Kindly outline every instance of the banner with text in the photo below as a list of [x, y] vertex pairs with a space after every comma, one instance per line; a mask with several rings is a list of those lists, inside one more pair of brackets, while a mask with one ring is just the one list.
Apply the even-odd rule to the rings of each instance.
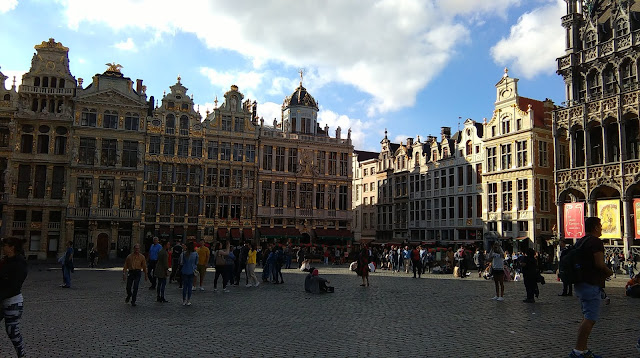
[[633, 209], [635, 220], [635, 237], [636, 239], [640, 239], [640, 199], [634, 199], [633, 204]]
[[572, 203], [564, 203], [564, 238], [580, 238], [585, 235], [584, 226], [584, 202], [576, 202]]
[[608, 238], [619, 239], [621, 238], [620, 217], [620, 201], [615, 199], [613, 200], [601, 200], [597, 201], [597, 216], [601, 219], [602, 229], [602, 233], [601, 238]]

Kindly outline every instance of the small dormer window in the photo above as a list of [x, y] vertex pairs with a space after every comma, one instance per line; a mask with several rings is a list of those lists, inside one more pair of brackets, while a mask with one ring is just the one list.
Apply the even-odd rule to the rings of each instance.
[[506, 134], [510, 133], [511, 129], [511, 122], [509, 117], [504, 117], [502, 120], [502, 134]]
[[449, 152], [448, 148], [444, 147], [446, 148], [443, 148], [443, 152], [442, 156], [443, 160], [444, 158], [448, 158], [449, 156]]
[[437, 161], [438, 159], [438, 152], [435, 148], [433, 151], [432, 149], [432, 161]]

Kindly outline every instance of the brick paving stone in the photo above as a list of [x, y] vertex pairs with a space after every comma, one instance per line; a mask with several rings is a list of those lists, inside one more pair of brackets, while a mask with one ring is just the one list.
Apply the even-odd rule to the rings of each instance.
[[[545, 275], [548, 283], [540, 288], [540, 297], [535, 304], [522, 303], [526, 291], [522, 282], [505, 283], [505, 302], [495, 302], [493, 282], [477, 278], [457, 279], [449, 275], [428, 275], [413, 280], [412, 275], [382, 271], [371, 274], [371, 288], [362, 288], [358, 277], [344, 267], [318, 265], [319, 270], [336, 288], [335, 294], [311, 295], [303, 291], [304, 273], [294, 270], [283, 270], [286, 283], [282, 285], [262, 284], [257, 288], [233, 286], [230, 293], [213, 292], [213, 269], [209, 269], [205, 282], [206, 292], [194, 291], [191, 308], [182, 306], [181, 292], [175, 283], [168, 285], [166, 295], [170, 303], [162, 304], [155, 302], [155, 291], [148, 290], [149, 283], [141, 281], [137, 308], [124, 304], [125, 286], [121, 279], [121, 268], [93, 269], [78, 269], [73, 276], [71, 289], [60, 289], [61, 274], [58, 269], [47, 270], [44, 266], [33, 266], [23, 288], [25, 307], [22, 328], [29, 356], [34, 357], [374, 357], [389, 356], [418, 357], [566, 357], [573, 346], [581, 312], [576, 297], [557, 297], [562, 288], [553, 275]], [[635, 343], [640, 333], [636, 310], [638, 301], [624, 296], [625, 277], [620, 276], [606, 285], [612, 304], [603, 305], [601, 319], [596, 325], [590, 339], [590, 349], [606, 357], [636, 357]], [[5, 334], [0, 338], [0, 357], [11, 357], [15, 353]]]

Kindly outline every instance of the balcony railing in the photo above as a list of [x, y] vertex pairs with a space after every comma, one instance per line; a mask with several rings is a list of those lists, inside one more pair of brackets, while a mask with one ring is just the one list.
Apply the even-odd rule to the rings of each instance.
[[27, 225], [26, 221], [14, 221], [12, 226], [13, 226], [14, 229], [22, 229], [26, 228]]
[[73, 88], [56, 88], [42, 87], [23, 85], [19, 85], [19, 91], [26, 93], [43, 94], [66, 95], [73, 95]]

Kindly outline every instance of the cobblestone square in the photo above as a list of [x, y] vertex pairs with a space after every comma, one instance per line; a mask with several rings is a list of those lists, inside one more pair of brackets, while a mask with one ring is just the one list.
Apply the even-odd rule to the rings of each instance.
[[[167, 286], [167, 304], [155, 303], [155, 291], [148, 290], [149, 284], [141, 281], [137, 308], [124, 304], [125, 286], [121, 279], [121, 268], [93, 269], [76, 269], [70, 290], [59, 288], [61, 271], [43, 266], [33, 266], [24, 286], [25, 306], [22, 327], [29, 357], [302, 357], [391, 357], [565, 357], [574, 345], [576, 330], [582, 315], [576, 297], [557, 297], [562, 288], [553, 275], [546, 275], [547, 284], [540, 287], [540, 297], [535, 304], [522, 303], [525, 293], [523, 282], [505, 283], [505, 302], [491, 301], [494, 294], [493, 282], [477, 278], [456, 279], [449, 275], [428, 275], [419, 280], [405, 273], [376, 272], [371, 275], [371, 288], [359, 287], [360, 279], [345, 267], [327, 267], [317, 264], [321, 274], [329, 279], [336, 290], [334, 294], [312, 295], [303, 291], [304, 273], [297, 270], [284, 270], [284, 285], [261, 284], [257, 289], [234, 285], [228, 293], [213, 292], [214, 269], [209, 269], [205, 282], [206, 291], [194, 292], [191, 307], [181, 306], [181, 292], [175, 283]], [[590, 339], [590, 349], [606, 357], [638, 357], [634, 346], [640, 332], [637, 316], [637, 301], [624, 296], [624, 275], [619, 276], [607, 285], [612, 304], [603, 305], [601, 319], [596, 325]], [[0, 345], [0, 357], [12, 357], [15, 351], [4, 333]]]

